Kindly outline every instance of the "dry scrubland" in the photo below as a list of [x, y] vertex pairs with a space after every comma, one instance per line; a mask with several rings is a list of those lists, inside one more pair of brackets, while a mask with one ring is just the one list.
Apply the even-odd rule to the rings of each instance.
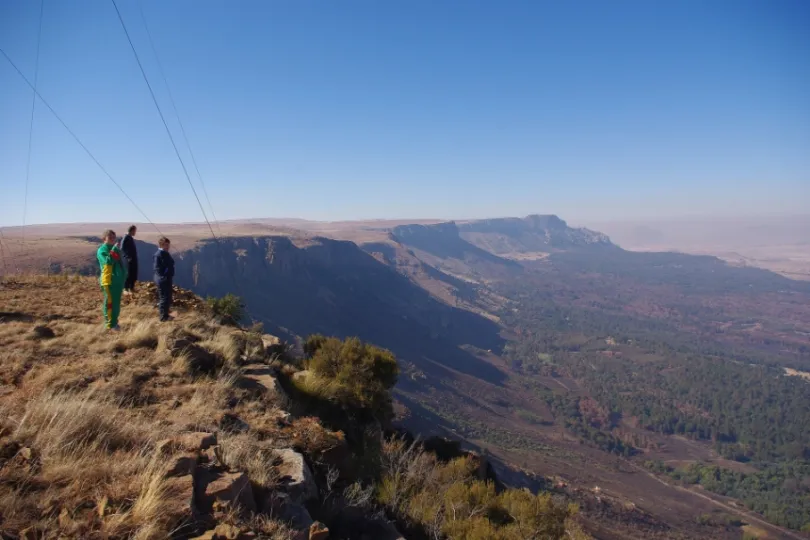
[[564, 502], [518, 490], [496, 491], [482, 459], [465, 453], [439, 458], [419, 445], [383, 433], [390, 413], [390, 389], [396, 379], [396, 364], [389, 352], [353, 340], [341, 341], [322, 338], [308, 341], [307, 358], [296, 358], [285, 345], [256, 329], [246, 330], [220, 325], [193, 294], [178, 290], [178, 317], [173, 323], [158, 323], [153, 298], [147, 288], [123, 303], [120, 333], [109, 333], [101, 327], [100, 294], [93, 278], [18, 276], [0, 282], [0, 531], [2, 538], [164, 538], [169, 537], [306, 539], [347, 538], [392, 539], [407, 538], [584, 538], [570, 507]]

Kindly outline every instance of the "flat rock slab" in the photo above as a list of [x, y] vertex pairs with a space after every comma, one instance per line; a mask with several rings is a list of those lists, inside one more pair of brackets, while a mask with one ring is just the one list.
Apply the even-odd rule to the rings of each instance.
[[205, 487], [203, 497], [206, 507], [212, 506], [215, 501], [227, 502], [233, 505], [238, 505], [246, 511], [256, 512], [256, 505], [252, 489], [247, 475], [243, 473], [222, 473], [222, 474], [210, 480]]
[[184, 476], [193, 474], [198, 463], [199, 457], [198, 452], [188, 452], [188, 451], [172, 457], [169, 468], [166, 473], [166, 477]]
[[264, 366], [248, 367], [243, 371], [243, 377], [240, 385], [248, 389], [253, 389], [265, 393], [276, 395], [281, 395], [283, 391], [271, 368]]

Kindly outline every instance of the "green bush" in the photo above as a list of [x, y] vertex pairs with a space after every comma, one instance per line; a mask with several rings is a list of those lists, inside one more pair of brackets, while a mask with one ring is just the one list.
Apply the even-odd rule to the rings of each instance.
[[239, 326], [246, 314], [244, 305], [240, 297], [229, 293], [220, 298], [212, 297], [207, 297], [206, 302], [212, 313], [216, 317], [224, 324], [235, 326]]
[[384, 444], [382, 454], [383, 468], [381, 480], [375, 486], [376, 501], [386, 507], [389, 513], [403, 521], [424, 530], [428, 537], [452, 540], [499, 540], [554, 539], [568, 538], [574, 540], [587, 538], [574, 518], [578, 508], [546, 493], [533, 494], [527, 490], [508, 489], [498, 494], [493, 483], [477, 479], [478, 462], [470, 456], [459, 457], [444, 464], [431, 454], [400, 440], [391, 440]]
[[321, 334], [314, 334], [307, 337], [302, 347], [306, 358], [309, 359], [318, 351], [328, 338]]
[[390, 351], [363, 342], [357, 338], [341, 339], [315, 335], [309, 337], [303, 346], [306, 356], [305, 366], [311, 373], [311, 380], [306, 384], [310, 390], [316, 390], [321, 396], [336, 400], [346, 406], [372, 411], [381, 420], [388, 420], [392, 415], [392, 408], [390, 391], [396, 383], [399, 371], [395, 356]]

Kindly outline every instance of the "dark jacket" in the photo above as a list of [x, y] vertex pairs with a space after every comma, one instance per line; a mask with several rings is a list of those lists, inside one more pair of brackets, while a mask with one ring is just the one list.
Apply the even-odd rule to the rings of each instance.
[[128, 233], [121, 239], [121, 250], [128, 261], [137, 264], [137, 250], [135, 242], [133, 238]]
[[154, 256], [154, 277], [155, 281], [171, 281], [174, 276], [174, 261], [169, 252], [159, 249]]

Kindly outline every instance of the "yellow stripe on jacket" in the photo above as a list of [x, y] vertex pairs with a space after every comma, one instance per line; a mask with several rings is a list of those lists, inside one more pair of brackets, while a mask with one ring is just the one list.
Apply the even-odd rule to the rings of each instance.
[[101, 276], [100, 281], [102, 286], [109, 286], [112, 284], [113, 268], [113, 264], [108, 263], [103, 266], [101, 270]]

